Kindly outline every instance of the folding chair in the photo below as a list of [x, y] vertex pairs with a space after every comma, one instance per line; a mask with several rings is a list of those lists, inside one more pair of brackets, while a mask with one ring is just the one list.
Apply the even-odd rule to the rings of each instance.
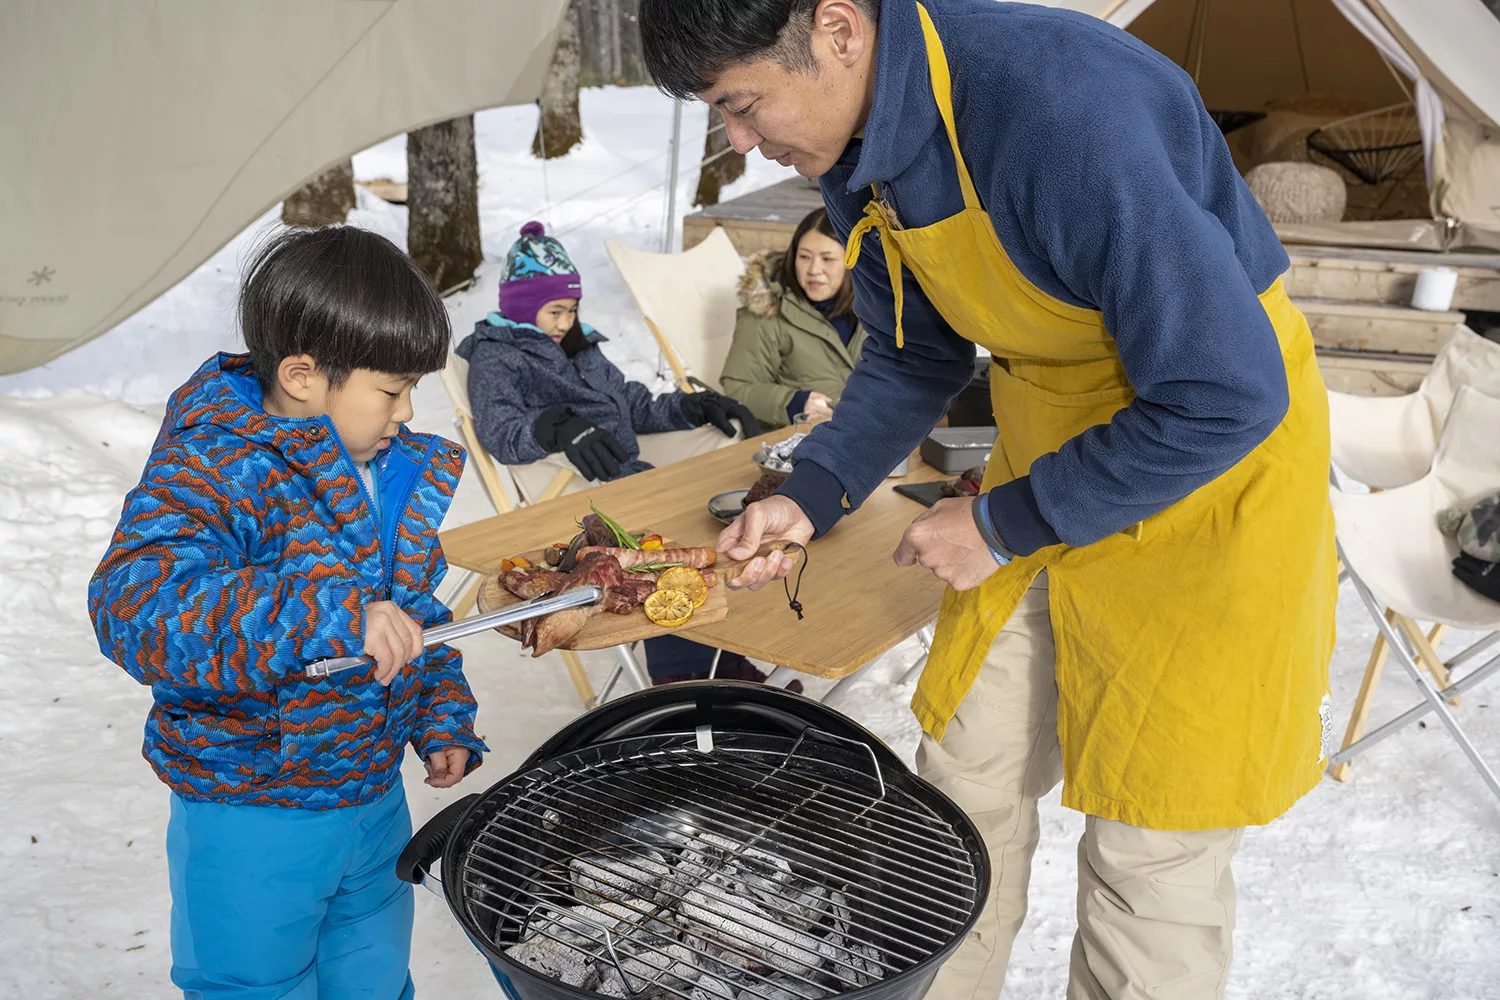
[[[1452, 576], [1450, 565], [1457, 552], [1456, 543], [1439, 532], [1435, 518], [1442, 509], [1471, 503], [1500, 488], [1500, 401], [1467, 386], [1458, 389], [1428, 474], [1407, 485], [1368, 494], [1331, 493], [1341, 556], [1349, 578], [1378, 628], [1381, 640], [1421, 690], [1425, 702], [1359, 739], [1384, 656], [1372, 654], [1342, 749], [1328, 759], [1336, 778], [1352, 758], [1427, 713], [1434, 711], [1494, 794], [1500, 799], [1500, 783], [1445, 703], [1500, 670], [1500, 657], [1494, 657], [1455, 683], [1449, 673], [1494, 645], [1500, 628], [1500, 604], [1475, 593]], [[1445, 664], [1417, 621], [1489, 634]]]
[[1461, 324], [1455, 330], [1416, 392], [1397, 397], [1369, 397], [1329, 391], [1333, 462], [1348, 477], [1375, 488], [1388, 488], [1413, 482], [1429, 471], [1443, 425], [1460, 386], [1469, 385], [1500, 398], [1500, 345], [1485, 339]]
[[738, 305], [737, 283], [745, 265], [723, 229], [716, 227], [702, 242], [681, 253], [656, 253], [605, 240], [607, 252], [630, 290], [680, 389], [692, 392], [696, 384], [716, 389], [733, 336]]

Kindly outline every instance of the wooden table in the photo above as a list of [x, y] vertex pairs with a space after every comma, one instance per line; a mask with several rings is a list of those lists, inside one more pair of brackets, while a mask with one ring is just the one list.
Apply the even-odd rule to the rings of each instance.
[[[730, 615], [723, 621], [680, 632], [693, 640], [830, 680], [846, 677], [935, 619], [943, 585], [921, 567], [899, 568], [889, 558], [907, 525], [923, 510], [918, 503], [894, 493], [893, 484], [946, 478], [913, 454], [907, 477], [885, 481], [858, 512], [811, 546], [800, 594], [806, 617], [800, 622], [789, 608], [782, 586], [729, 593]], [[571, 538], [592, 500], [601, 510], [632, 529], [648, 528], [685, 545], [712, 545], [722, 527], [706, 510], [707, 499], [718, 493], [752, 485], [760, 471], [751, 458], [761, 442], [782, 440], [789, 433], [784, 429], [664, 467], [456, 528], [440, 536], [450, 564], [485, 574], [495, 573], [501, 559]]]

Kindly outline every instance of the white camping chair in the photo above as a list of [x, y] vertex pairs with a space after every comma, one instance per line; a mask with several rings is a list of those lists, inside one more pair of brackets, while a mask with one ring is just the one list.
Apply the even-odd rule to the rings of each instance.
[[[1429, 473], [1412, 483], [1385, 491], [1360, 495], [1331, 491], [1339, 546], [1350, 579], [1380, 631], [1382, 640], [1420, 689], [1426, 701], [1364, 737], [1356, 740], [1384, 659], [1373, 656], [1357, 699], [1344, 747], [1330, 758], [1331, 769], [1343, 769], [1354, 756], [1430, 711], [1435, 711], [1493, 792], [1500, 798], [1500, 782], [1479, 754], [1445, 702], [1500, 670], [1500, 657], [1493, 658], [1457, 682], [1449, 681], [1449, 671], [1493, 644], [1500, 629], [1500, 604], [1471, 591], [1452, 575], [1450, 563], [1457, 554], [1456, 542], [1440, 533], [1436, 519], [1440, 510], [1472, 503], [1500, 488], [1500, 401], [1469, 387], [1459, 388]], [[1490, 634], [1445, 665], [1416, 622], [1425, 621]]]
[[1393, 397], [1369, 397], [1329, 391], [1333, 464], [1354, 480], [1378, 489], [1409, 484], [1426, 474], [1431, 465], [1439, 437], [1457, 391], [1466, 384], [1500, 398], [1500, 346], [1459, 325], [1415, 393]]
[[737, 284], [745, 265], [723, 229], [716, 226], [702, 242], [681, 253], [654, 253], [606, 240], [607, 251], [632, 294], [673, 373], [678, 388], [692, 392], [691, 378], [716, 389], [733, 336], [738, 305]]
[[[497, 514], [504, 514], [523, 504], [552, 498], [565, 492], [572, 481], [584, 482], [571, 467], [559, 470], [552, 483], [536, 497], [526, 497], [520, 489], [518, 480], [509, 476], [509, 469], [494, 460], [479, 441], [473, 418], [467, 387], [468, 362], [451, 352], [441, 378], [455, 410], [455, 425], [469, 453], [469, 467], [477, 469], [482, 484]], [[581, 702], [585, 708], [592, 708], [606, 699], [621, 675], [628, 675], [639, 688], [649, 687], [649, 679], [626, 647], [617, 647], [616, 652], [619, 663], [602, 695], [596, 693], [577, 653], [570, 650], [558, 650]], [[474, 608], [483, 578], [481, 574], [456, 569], [455, 593], [459, 595], [451, 607], [455, 618], [466, 617]], [[514, 501], [502, 478], [508, 478], [521, 502]]]

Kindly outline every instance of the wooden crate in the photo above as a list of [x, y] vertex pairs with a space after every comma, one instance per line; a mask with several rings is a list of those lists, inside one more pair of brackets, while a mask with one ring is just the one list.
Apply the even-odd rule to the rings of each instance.
[[1318, 361], [1327, 387], [1331, 390], [1358, 395], [1387, 396], [1406, 394], [1415, 391], [1431, 365], [1433, 359], [1419, 357], [1371, 352], [1318, 349]]
[[1500, 311], [1500, 254], [1450, 253], [1291, 245], [1287, 247], [1292, 266], [1286, 280], [1288, 293], [1295, 299], [1333, 300], [1406, 306], [1410, 302], [1418, 273], [1425, 268], [1443, 266], [1458, 270], [1458, 283], [1452, 309], [1460, 310]]
[[687, 216], [683, 220], [683, 249], [689, 248], [702, 240], [716, 226], [724, 228], [732, 243], [741, 254], [746, 256], [764, 250], [785, 251], [798, 223], [809, 213], [822, 205], [821, 193], [815, 183], [797, 176]]

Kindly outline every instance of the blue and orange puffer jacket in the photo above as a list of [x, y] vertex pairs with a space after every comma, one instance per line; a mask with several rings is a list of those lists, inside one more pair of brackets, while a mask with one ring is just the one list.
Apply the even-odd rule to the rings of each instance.
[[89, 607], [102, 652], [153, 691], [155, 703], [146, 723], [144, 755], [165, 783], [186, 798], [228, 803], [325, 809], [371, 802], [397, 784], [405, 743], [424, 756], [446, 747], [469, 747], [471, 770], [485, 748], [473, 729], [476, 708], [456, 649], [437, 646], [406, 666], [387, 688], [375, 682], [371, 666], [312, 681], [302, 673], [310, 660], [361, 653], [365, 603], [391, 599], [426, 628], [452, 617], [432, 593], [447, 569], [435, 537], [461, 474], [464, 452], [450, 441], [405, 430], [378, 460], [379, 520], [358, 471], [327, 417], [298, 419], [268, 416], [246, 356], [222, 354], [208, 361], [174, 394], [139, 485], [128, 494], [114, 538], [89, 587]]

